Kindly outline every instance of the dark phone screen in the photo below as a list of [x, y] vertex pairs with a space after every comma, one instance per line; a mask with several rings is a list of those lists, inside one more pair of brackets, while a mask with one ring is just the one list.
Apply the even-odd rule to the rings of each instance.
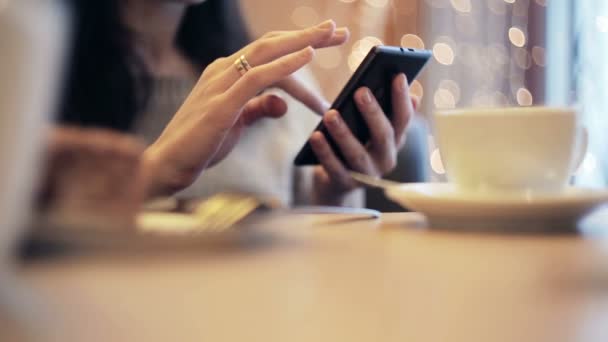
[[[369, 142], [370, 134], [367, 124], [359, 111], [353, 98], [355, 91], [361, 87], [368, 87], [374, 94], [377, 100], [387, 116], [392, 118], [392, 110], [391, 87], [393, 79], [398, 73], [404, 73], [410, 83], [414, 80], [432, 55], [430, 51], [386, 46], [375, 46], [368, 54], [334, 102], [331, 107], [339, 112], [347, 125], [362, 144]], [[318, 161], [308, 141], [297, 156], [293, 164], [298, 166], [318, 164]], [[345, 163], [344, 157], [322, 122], [314, 129], [323, 133], [338, 157]]]

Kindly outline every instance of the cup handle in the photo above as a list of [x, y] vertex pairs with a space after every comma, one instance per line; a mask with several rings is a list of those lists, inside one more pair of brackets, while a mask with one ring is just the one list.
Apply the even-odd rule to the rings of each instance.
[[588, 147], [589, 135], [588, 131], [586, 127], [581, 127], [580, 132], [578, 136], [575, 154], [575, 161], [573, 171], [574, 173], [578, 170], [585, 159]]

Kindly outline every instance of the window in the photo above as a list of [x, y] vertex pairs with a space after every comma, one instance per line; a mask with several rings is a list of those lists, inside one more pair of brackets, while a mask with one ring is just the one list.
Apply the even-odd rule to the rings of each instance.
[[571, 1], [554, 1], [555, 6], [572, 6], [573, 19], [572, 28], [572, 60], [571, 77], [574, 90], [574, 99], [581, 107], [584, 126], [589, 130], [589, 144], [588, 153], [577, 177], [579, 182], [586, 185], [599, 186], [605, 186], [608, 178], [608, 40], [608, 2], [604, 0], [577, 0], [567, 4]]
[[583, 124], [588, 130], [589, 134], [588, 152], [582, 165], [577, 174], [577, 183], [588, 186], [606, 186], [608, 178], [608, 116], [605, 112], [608, 104], [608, 94], [605, 89], [608, 84], [608, 27], [608, 3], [604, 0], [553, 0], [548, 3], [548, 20], [547, 93], [548, 103], [554, 105], [565, 105], [576, 104], [580, 107]]

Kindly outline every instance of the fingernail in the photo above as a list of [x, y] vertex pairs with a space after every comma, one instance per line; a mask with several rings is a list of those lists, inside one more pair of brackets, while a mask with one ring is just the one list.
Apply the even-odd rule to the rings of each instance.
[[328, 121], [331, 126], [337, 127], [339, 126], [341, 122], [339, 117], [340, 116], [334, 113], [330, 113], [328, 116]]
[[317, 134], [317, 132], [314, 132], [310, 139], [310, 144], [313, 146], [320, 146], [320, 139]]
[[350, 37], [350, 33], [348, 29], [344, 28], [339, 28], [341, 29], [336, 29], [336, 31], [334, 31], [334, 37], [337, 39], [344, 39], [346, 42]]
[[335, 25], [334, 24], [333, 20], [330, 19], [318, 25], [317, 27], [322, 30], [328, 30], [334, 28]]
[[361, 99], [362, 103], [366, 105], [370, 104], [372, 101], [371, 95], [371, 91], [369, 89], [365, 89], [362, 94]]
[[303, 49], [298, 52], [300, 58], [305, 60], [308, 61], [313, 58], [314, 58], [315, 54], [315, 49], [310, 46], [307, 47]]
[[403, 92], [406, 91], [407, 85], [407, 79], [405, 75], [406, 74], [401, 73], [398, 77], [398, 84], [399, 90]]

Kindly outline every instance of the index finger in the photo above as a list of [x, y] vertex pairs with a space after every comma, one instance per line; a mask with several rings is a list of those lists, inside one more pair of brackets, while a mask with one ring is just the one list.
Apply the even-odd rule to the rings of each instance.
[[[350, 35], [350, 31], [345, 27], [336, 28], [333, 34], [330, 38], [325, 41], [322, 41], [317, 44], [311, 46], [314, 48], [318, 49], [340, 45], [344, 43], [349, 39]], [[290, 31], [276, 31], [265, 34], [262, 38], [272, 38], [281, 36], [290, 33]]]
[[282, 89], [297, 100], [305, 105], [314, 112], [320, 115], [322, 115], [329, 109], [330, 105], [321, 95], [315, 93], [309, 89], [300, 81], [292, 75], [285, 79], [278, 82], [276, 86]]
[[251, 99], [256, 96], [259, 92], [285, 78], [289, 76], [310, 62], [314, 55], [314, 51], [310, 46], [299, 51], [277, 59], [269, 63], [256, 67], [249, 71], [234, 83], [223, 95], [226, 101], [221, 102], [226, 104], [225, 109], [227, 113], [236, 113]]
[[[246, 46], [226, 59], [225, 63], [230, 64], [242, 55], [244, 55], [252, 67], [264, 64], [283, 56], [296, 52], [309, 46], [315, 48], [322, 47], [326, 47], [327, 42], [332, 40], [336, 29], [336, 25], [331, 19], [316, 26], [310, 27], [306, 29], [295, 31], [288, 31], [267, 37], [263, 37]], [[344, 43], [349, 35], [345, 33], [340, 40], [332, 42], [335, 46]]]

